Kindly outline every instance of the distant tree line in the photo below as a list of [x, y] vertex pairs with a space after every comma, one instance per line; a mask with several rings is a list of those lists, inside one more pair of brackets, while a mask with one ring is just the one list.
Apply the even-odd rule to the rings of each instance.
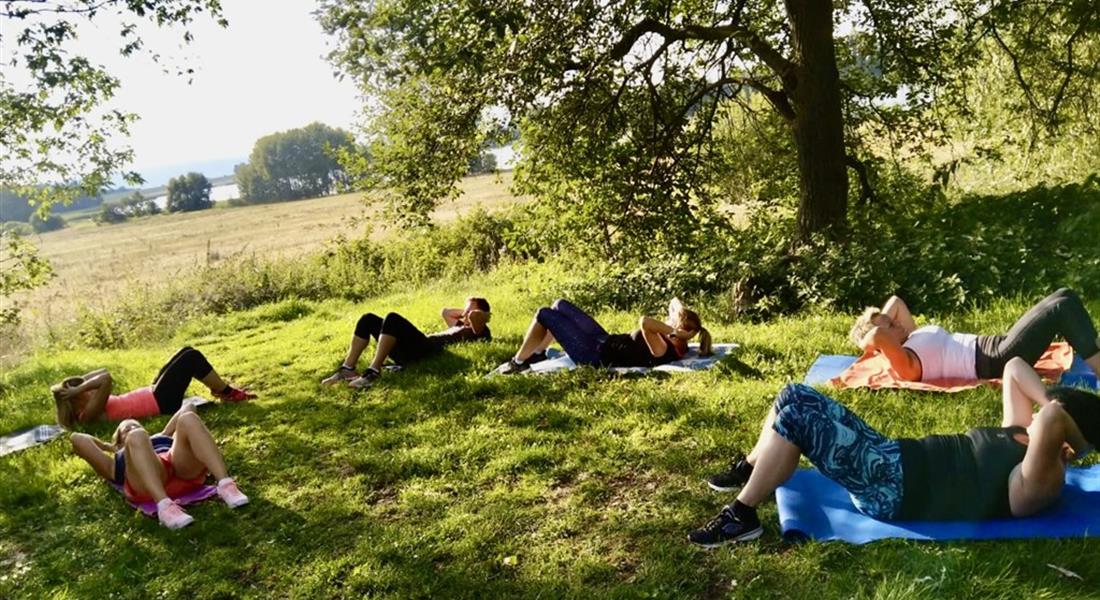
[[242, 199], [249, 202], [275, 202], [302, 199], [332, 194], [345, 179], [343, 171], [336, 158], [338, 153], [353, 150], [354, 144], [351, 133], [316, 122], [304, 127], [268, 135], [257, 140], [247, 162], [235, 167], [236, 182]]

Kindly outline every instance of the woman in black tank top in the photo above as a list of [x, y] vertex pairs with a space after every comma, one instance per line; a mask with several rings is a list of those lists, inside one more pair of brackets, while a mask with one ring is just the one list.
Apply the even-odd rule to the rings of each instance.
[[707, 547], [758, 538], [763, 531], [755, 509], [791, 476], [803, 454], [825, 475], [845, 487], [857, 509], [875, 518], [891, 520], [980, 520], [1031, 515], [1053, 504], [1063, 491], [1066, 464], [1087, 454], [1100, 440], [1100, 396], [1080, 390], [1061, 388], [1046, 389], [1027, 361], [1017, 358], [1005, 365], [1002, 427], [976, 428], [964, 434], [930, 436], [915, 440], [894, 440], [875, 431], [841, 404], [804, 385], [788, 385], [779, 394], [753, 451], [726, 473], [710, 478], [711, 487], [724, 492], [741, 488], [737, 499], [703, 527], [689, 534], [689, 541]]
[[669, 305], [668, 318], [664, 321], [645, 316], [641, 317], [638, 329], [626, 334], [610, 334], [593, 318], [567, 300], [558, 299], [551, 306], [541, 308], [537, 311], [517, 353], [494, 372], [501, 374], [513, 374], [527, 370], [531, 365], [544, 359], [547, 348], [556, 341], [576, 364], [624, 367], [651, 367], [679, 359], [686, 353], [688, 340], [699, 335], [699, 354], [705, 356], [711, 354], [711, 336], [702, 325], [698, 314], [686, 308], [679, 300], [674, 298]]

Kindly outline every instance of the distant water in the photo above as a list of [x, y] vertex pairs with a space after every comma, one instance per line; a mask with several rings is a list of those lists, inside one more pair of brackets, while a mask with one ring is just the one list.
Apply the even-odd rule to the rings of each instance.
[[[233, 183], [231, 184], [216, 186], [211, 188], [210, 197], [216, 202], [222, 202], [239, 197], [239, 190], [237, 184]], [[153, 200], [161, 209], [165, 208], [167, 201], [167, 195], [162, 195], [154, 198]]]

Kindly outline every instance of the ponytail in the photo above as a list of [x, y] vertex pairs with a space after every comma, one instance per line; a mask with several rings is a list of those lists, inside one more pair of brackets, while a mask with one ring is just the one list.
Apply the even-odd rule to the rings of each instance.
[[712, 343], [712, 337], [709, 331], [704, 327], [700, 327], [699, 332], [699, 355], [704, 357], [713, 354]]
[[70, 401], [61, 397], [60, 392], [61, 388], [59, 384], [50, 388], [55, 402], [56, 417], [58, 424], [67, 429], [73, 429], [74, 423], [74, 413], [72, 405]]

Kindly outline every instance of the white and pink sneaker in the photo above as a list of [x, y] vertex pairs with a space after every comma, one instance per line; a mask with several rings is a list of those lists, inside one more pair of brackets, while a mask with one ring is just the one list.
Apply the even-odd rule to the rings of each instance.
[[226, 478], [218, 483], [217, 488], [217, 493], [230, 508], [236, 508], [244, 505], [249, 502], [249, 498], [240, 491], [234, 480], [230, 478]]
[[189, 525], [195, 520], [189, 515], [175, 502], [169, 499], [165, 499], [158, 503], [158, 519], [161, 524], [170, 529], [180, 529]]

